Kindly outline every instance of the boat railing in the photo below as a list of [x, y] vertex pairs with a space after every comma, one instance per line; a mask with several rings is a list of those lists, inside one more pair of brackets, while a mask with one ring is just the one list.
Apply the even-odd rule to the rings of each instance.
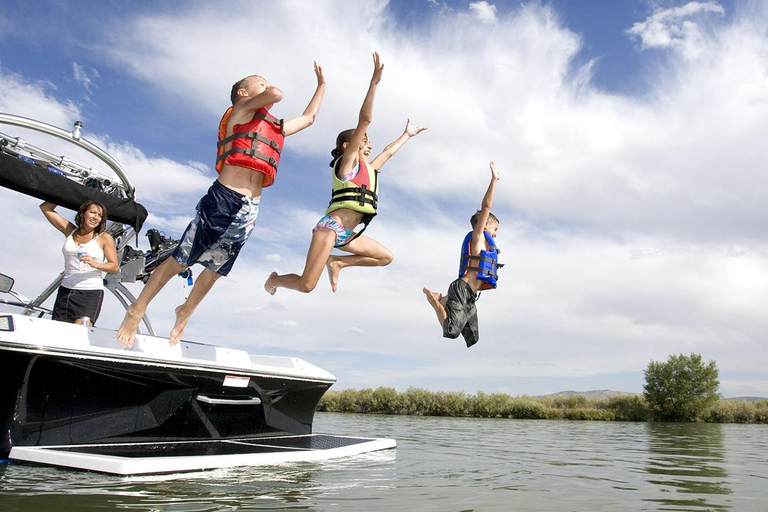
[[75, 122], [73, 130], [69, 132], [49, 124], [20, 116], [0, 112], [0, 123], [26, 128], [59, 138], [77, 146], [95, 156], [111, 169], [118, 178], [117, 182], [111, 177], [107, 176], [92, 168], [77, 163], [64, 156], [57, 155], [31, 144], [21, 137], [16, 137], [0, 132], [0, 142], [4, 147], [5, 151], [14, 153], [18, 156], [26, 155], [37, 160], [41, 160], [68, 177], [81, 180], [96, 179], [106, 190], [118, 188], [124, 192], [127, 198], [135, 199], [135, 188], [122, 166], [112, 157], [102, 149], [82, 137], [83, 124], [79, 121]]

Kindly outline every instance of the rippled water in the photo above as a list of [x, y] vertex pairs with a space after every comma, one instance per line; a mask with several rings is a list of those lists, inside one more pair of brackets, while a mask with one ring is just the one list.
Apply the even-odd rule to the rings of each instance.
[[669, 424], [429, 418], [363, 415], [317, 414], [315, 432], [397, 438], [398, 449], [334, 461], [168, 475], [124, 478], [18, 463], [0, 467], [0, 511], [121, 510], [196, 511], [296, 510], [507, 511], [768, 511], [768, 425]]

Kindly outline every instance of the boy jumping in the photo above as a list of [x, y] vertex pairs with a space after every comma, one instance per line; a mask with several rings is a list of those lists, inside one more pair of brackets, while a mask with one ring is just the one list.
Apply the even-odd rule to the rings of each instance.
[[270, 186], [274, 182], [284, 138], [312, 125], [320, 108], [326, 86], [321, 68], [315, 62], [314, 69], [317, 79], [316, 91], [302, 115], [289, 120], [277, 120], [267, 110], [284, 97], [282, 91], [257, 75], [251, 75], [235, 83], [231, 92], [232, 107], [225, 113], [220, 123], [217, 164], [218, 178], [197, 205], [197, 214], [185, 231], [175, 252], [154, 271], [135, 302], [129, 307], [117, 334], [118, 341], [125, 346], [132, 346], [138, 325], [149, 303], [171, 278], [195, 263], [201, 263], [205, 268], [196, 281], [186, 301], [175, 309], [176, 321], [169, 337], [170, 345], [177, 344], [191, 315], [219, 277], [227, 275], [244, 244], [252, 232], [259, 207], [262, 188]]
[[462, 245], [459, 277], [449, 285], [447, 297], [423, 287], [426, 298], [435, 311], [438, 321], [442, 327], [444, 337], [454, 339], [461, 334], [464, 338], [468, 348], [479, 341], [479, 334], [476, 305], [475, 303], [480, 290], [495, 289], [497, 285], [497, 269], [502, 266], [498, 262], [499, 250], [494, 241], [499, 223], [498, 219], [491, 212], [496, 182], [500, 176], [493, 161], [489, 163], [492, 177], [482, 202], [482, 207], [471, 218], [472, 231], [467, 234]]

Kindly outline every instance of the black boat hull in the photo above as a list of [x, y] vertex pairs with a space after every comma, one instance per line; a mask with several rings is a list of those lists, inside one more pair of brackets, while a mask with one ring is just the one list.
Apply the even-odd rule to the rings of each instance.
[[[311, 434], [314, 412], [321, 397], [334, 381], [333, 376], [295, 358], [265, 358], [255, 361], [245, 352], [184, 341], [180, 347], [169, 347], [167, 339], [139, 335], [135, 348], [122, 350], [114, 338], [113, 331], [11, 315], [11, 332], [0, 332], [0, 358], [5, 369], [0, 394], [0, 459], [6, 458], [13, 446], [38, 446], [220, 440], [269, 436]], [[60, 338], [46, 343], [30, 343], [49, 332], [56, 332]]]

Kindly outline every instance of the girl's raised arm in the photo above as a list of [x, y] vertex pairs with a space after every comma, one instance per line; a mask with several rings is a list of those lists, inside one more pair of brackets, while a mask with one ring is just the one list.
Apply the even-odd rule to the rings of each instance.
[[368, 127], [372, 122], [375, 94], [377, 86], [381, 79], [384, 66], [377, 52], [373, 52], [374, 69], [369, 87], [361, 108], [357, 125], [344, 151], [339, 169], [339, 175], [343, 176], [349, 173], [358, 161], [358, 151], [366, 134]]
[[397, 139], [385, 147], [383, 151], [371, 161], [371, 166], [380, 171], [381, 168], [410, 138], [427, 129], [427, 128], [410, 124], [410, 119], [407, 119], [405, 130]]

